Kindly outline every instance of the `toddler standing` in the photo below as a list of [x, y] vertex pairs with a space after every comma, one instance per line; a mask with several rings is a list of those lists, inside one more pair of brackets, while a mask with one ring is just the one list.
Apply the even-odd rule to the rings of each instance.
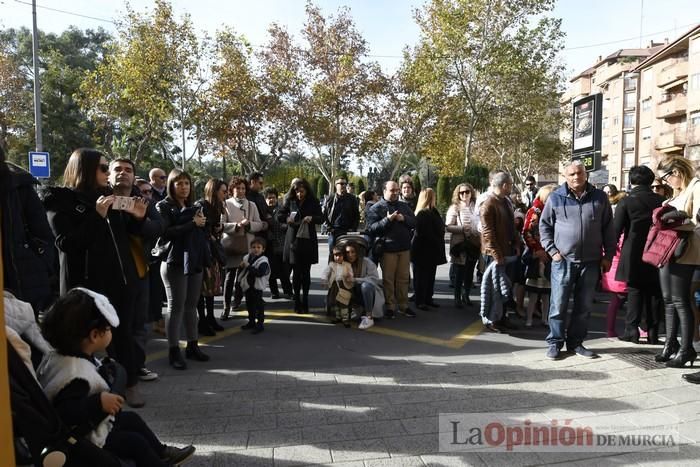
[[335, 323], [342, 322], [346, 328], [350, 328], [350, 314], [352, 291], [354, 280], [351, 264], [345, 260], [345, 253], [342, 247], [337, 246], [332, 249], [333, 260], [327, 265], [322, 274], [322, 284], [328, 287], [327, 306], [335, 308]]
[[265, 238], [257, 237], [251, 241], [249, 253], [243, 257], [242, 261], [239, 266], [240, 271], [238, 276], [241, 288], [245, 294], [245, 298], [248, 312], [248, 323], [240, 327], [245, 330], [253, 329], [252, 334], [258, 334], [264, 331], [264, 308], [263, 291], [268, 287], [270, 274], [271, 270], [268, 258], [264, 255], [266, 244]]

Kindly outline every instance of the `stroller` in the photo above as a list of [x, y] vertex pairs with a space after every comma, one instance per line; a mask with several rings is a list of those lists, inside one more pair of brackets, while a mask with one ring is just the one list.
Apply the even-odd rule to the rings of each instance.
[[31, 465], [43, 467], [133, 467], [133, 463], [119, 459], [109, 452], [98, 447], [83, 437], [74, 436], [70, 429], [62, 423], [38, 382], [34, 378], [13, 346], [8, 341], [7, 346], [12, 418], [15, 440], [17, 465]]

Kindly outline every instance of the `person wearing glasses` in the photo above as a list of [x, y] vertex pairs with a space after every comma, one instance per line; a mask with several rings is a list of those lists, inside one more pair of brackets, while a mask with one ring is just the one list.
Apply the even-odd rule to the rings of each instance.
[[[692, 362], [698, 357], [692, 345], [695, 322], [690, 302], [691, 281], [695, 270], [700, 263], [700, 232], [694, 214], [700, 206], [700, 180], [695, 176], [695, 169], [690, 161], [680, 156], [673, 156], [659, 163], [657, 171], [662, 181], [669, 184], [674, 190], [674, 197], [666, 202], [677, 210], [663, 215], [662, 220], [668, 219], [670, 214], [677, 219], [681, 219], [685, 222], [678, 229], [688, 232], [688, 244], [683, 254], [661, 268], [659, 273], [665, 309], [666, 339], [663, 351], [655, 357], [657, 362], [666, 362], [667, 367], [682, 368], [688, 361]], [[681, 343], [677, 341], [678, 324], [680, 324]]]
[[538, 189], [535, 178], [531, 174], [525, 178], [525, 189], [521, 197], [522, 201], [527, 207], [529, 210], [532, 206], [536, 197]]
[[166, 187], [167, 189], [166, 183], [167, 177], [163, 169], [155, 167], [157, 168], [152, 168], [149, 172], [150, 183], [152, 187], [153, 191], [152, 193], [153, 199], [156, 203], [166, 198], [167, 196]]
[[347, 180], [341, 177], [336, 180], [335, 185], [336, 190], [334, 194], [327, 199], [323, 207], [323, 217], [328, 233], [328, 243], [329, 249], [331, 252], [337, 238], [349, 232], [357, 230], [359, 223], [359, 212], [358, 199], [347, 191]]
[[673, 195], [673, 190], [670, 186], [663, 182], [660, 178], [656, 177], [651, 185], [651, 190], [655, 193], [661, 196], [665, 199], [670, 199]]
[[[138, 375], [134, 360], [133, 323], [134, 293], [139, 276], [132, 252], [129, 232], [139, 231], [145, 220], [148, 203], [140, 198], [122, 210], [113, 208], [116, 198], [109, 186], [110, 167], [105, 156], [96, 149], [81, 148], [72, 152], [65, 170], [62, 187], [47, 187], [42, 195], [50, 226], [54, 233], [59, 254], [61, 296], [74, 287], [85, 287], [107, 296], [116, 309], [122, 325], [115, 329], [114, 342], [110, 349], [127, 371], [127, 386], [132, 387], [138, 382]], [[127, 393], [127, 402], [134, 406], [143, 406], [143, 400], [134, 392], [134, 398], [130, 401]]]
[[[454, 190], [452, 198], [452, 203], [446, 214], [446, 229], [450, 234], [450, 259], [454, 274], [454, 306], [462, 309], [464, 305], [471, 306], [470, 291], [473, 284], [473, 275], [475, 266], [478, 261], [481, 241], [477, 226], [479, 219], [479, 215], [475, 208], [475, 190], [470, 184], [464, 183], [457, 186]], [[468, 241], [470, 245], [464, 244]]]

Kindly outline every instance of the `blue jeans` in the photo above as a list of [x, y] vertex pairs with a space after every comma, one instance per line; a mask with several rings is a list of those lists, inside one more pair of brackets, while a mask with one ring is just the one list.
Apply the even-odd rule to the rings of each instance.
[[354, 303], [363, 305], [365, 316], [372, 317], [372, 311], [374, 307], [375, 299], [375, 288], [371, 283], [365, 282], [356, 282], [353, 287], [353, 297], [352, 299]]
[[[574, 263], [562, 258], [560, 262], [552, 262], [551, 270], [551, 297], [549, 313], [549, 322], [550, 332], [546, 339], [547, 343], [561, 349], [565, 342], [569, 351], [581, 345], [586, 337], [588, 322], [592, 306], [594, 292], [600, 273], [600, 261], [581, 263]], [[566, 322], [569, 300], [573, 292], [573, 308], [567, 327]]]

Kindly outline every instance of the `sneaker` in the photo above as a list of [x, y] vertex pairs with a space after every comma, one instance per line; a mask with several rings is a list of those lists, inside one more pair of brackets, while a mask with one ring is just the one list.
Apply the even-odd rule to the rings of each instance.
[[179, 448], [172, 446], [165, 445], [164, 449], [160, 456], [162, 461], [170, 465], [174, 465], [178, 466], [183, 463], [193, 455], [195, 451], [195, 446], [189, 445], [183, 448]]
[[569, 352], [585, 358], [597, 358], [598, 356], [597, 354], [581, 345], [580, 345], [571, 350], [569, 350]]
[[374, 325], [374, 319], [368, 316], [363, 316], [361, 320], [361, 322], [358, 327], [358, 329], [362, 330], [366, 330]]
[[142, 395], [138, 389], [137, 385], [126, 388], [126, 401], [129, 406], [133, 408], [140, 408], [145, 405], [145, 401]]
[[153, 381], [158, 379], [158, 374], [152, 371], [145, 367], [141, 368], [138, 372], [138, 376], [141, 381]]
[[546, 358], [553, 360], [558, 360], [560, 356], [560, 352], [559, 348], [555, 345], [550, 345], [546, 353]]
[[415, 312], [410, 308], [407, 308], [403, 310], [399, 309], [399, 313], [407, 317], [409, 317], [413, 318], [417, 316]]

